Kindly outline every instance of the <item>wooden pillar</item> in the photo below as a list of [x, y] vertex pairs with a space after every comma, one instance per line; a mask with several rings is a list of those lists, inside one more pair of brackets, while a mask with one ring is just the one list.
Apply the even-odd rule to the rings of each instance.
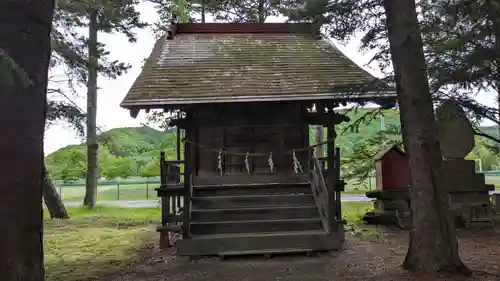
[[[315, 140], [316, 144], [320, 143], [324, 141], [324, 126], [322, 125], [316, 125], [315, 128], [316, 133], [315, 134]], [[319, 145], [315, 147], [315, 153], [317, 157], [323, 157], [324, 155], [324, 145]]]
[[[316, 125], [315, 128], [316, 133], [315, 134], [315, 141], [316, 143], [320, 143], [324, 141], [324, 127], [321, 123], [321, 125]], [[320, 145], [315, 148], [315, 153], [316, 157], [323, 157], [324, 155], [324, 145]], [[324, 114], [324, 110], [325, 106], [323, 103], [319, 102], [318, 101], [315, 105], [317, 114]]]
[[[179, 126], [177, 124], [176, 129], [176, 152], [177, 160], [180, 161], [181, 159], [181, 130]], [[178, 208], [182, 207], [181, 206], [181, 198], [180, 196], [176, 196], [174, 200], [176, 200], [177, 201], [173, 203], [175, 204], [176, 203]], [[179, 163], [176, 167], [176, 172], [180, 173], [181, 164], [180, 166]], [[179, 175], [177, 184], [180, 184], [181, 175]], [[180, 113], [178, 113], [177, 115], [179, 119], [180, 117]], [[175, 210], [174, 213], [175, 214], [176, 214]]]
[[[163, 249], [169, 248], [170, 246], [169, 234], [167, 229], [168, 227], [168, 219], [170, 211], [170, 197], [160, 197], [161, 209], [161, 225], [162, 231], [160, 231], [160, 248]], [[165, 163], [165, 152], [162, 151], [160, 154], [160, 179], [161, 183], [160, 188], [166, 188], [167, 184], [167, 171]]]
[[[191, 140], [192, 128], [191, 120], [189, 120], [185, 130], [184, 154], [184, 177], [183, 215], [182, 233], [183, 239], [189, 239], [190, 225], [191, 199], [191, 185], [192, 173], [191, 169], [192, 165], [192, 145], [186, 140]], [[187, 119], [191, 116], [186, 116]]]
[[[342, 220], [342, 212], [341, 191], [343, 191], [343, 187], [342, 190], [339, 185], [341, 183], [340, 180], [340, 148], [336, 146], [335, 151], [335, 178], [336, 180], [334, 190], [335, 188], [336, 212], [336, 218], [338, 221]], [[338, 223], [337, 226], [341, 226]]]
[[286, 116], [286, 114], [280, 114], [278, 118], [278, 139], [277, 156], [278, 164], [276, 170], [280, 175], [283, 175], [287, 173], [287, 171], [285, 171], [287, 164], [286, 166], [285, 146], [284, 148], [285, 142], [284, 140], [285, 136], [285, 132], [284, 121], [282, 116]]
[[327, 173], [328, 185], [327, 183], [328, 203], [328, 221], [330, 228], [331, 234], [336, 228], [336, 211], [335, 188], [336, 178], [334, 165], [335, 165], [335, 141], [336, 136], [335, 127], [335, 118], [334, 105], [329, 103], [328, 108], [327, 137], [329, 141], [327, 145], [328, 152], [327, 153], [327, 162], [328, 166]]
[[[181, 131], [179, 126], [177, 124], [176, 129], [176, 144], [177, 160], [181, 160]], [[177, 116], [177, 118], [180, 118], [180, 113], [178, 113]]]

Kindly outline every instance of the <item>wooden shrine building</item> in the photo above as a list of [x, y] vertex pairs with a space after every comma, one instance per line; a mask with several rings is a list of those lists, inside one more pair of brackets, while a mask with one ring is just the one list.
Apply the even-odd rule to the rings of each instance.
[[[160, 228], [162, 243], [167, 243], [167, 231], [181, 231], [183, 238], [176, 243], [178, 254], [189, 256], [300, 252], [339, 249], [343, 239], [343, 223], [340, 206], [340, 192], [343, 188], [340, 173], [339, 153], [335, 146], [335, 125], [346, 120], [345, 116], [336, 114], [333, 110], [336, 106], [350, 102], [375, 102], [386, 105], [394, 104], [395, 91], [389, 88], [352, 62], [333, 45], [321, 37], [313, 25], [278, 23], [192, 23], [182, 24], [172, 23], [169, 31], [157, 41], [142, 71], [121, 104], [134, 118], [140, 110], [162, 109], [176, 117], [170, 123], [184, 131], [184, 152], [181, 160], [162, 159], [162, 187], [157, 190], [162, 199], [162, 224]], [[327, 171], [322, 170], [318, 159], [311, 154], [313, 144], [309, 140], [309, 125], [322, 125], [328, 128]], [[184, 176], [182, 184], [170, 174], [175, 163], [183, 163]]]

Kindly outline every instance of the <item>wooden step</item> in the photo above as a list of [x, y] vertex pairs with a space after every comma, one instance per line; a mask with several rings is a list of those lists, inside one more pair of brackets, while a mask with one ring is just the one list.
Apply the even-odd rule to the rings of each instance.
[[240, 251], [226, 252], [218, 254], [220, 256], [221, 260], [225, 260], [226, 258], [239, 256], [256, 255], [262, 255], [270, 257], [277, 255], [295, 254], [306, 253], [309, 255], [314, 252], [312, 249], [293, 248], [289, 249], [274, 249], [252, 250]]
[[250, 253], [253, 251], [266, 251], [271, 254], [275, 252], [278, 253], [284, 249], [307, 249], [313, 251], [339, 250], [342, 244], [341, 239], [337, 233], [329, 236], [322, 231], [292, 231], [290, 232], [258, 233], [234, 234], [204, 235], [194, 236], [190, 239], [184, 239], [177, 241], [177, 248], [179, 256], [205, 256], [218, 255], [229, 252], [237, 252]]
[[226, 221], [204, 222], [192, 222], [190, 225], [190, 232], [194, 235], [205, 234], [203, 235], [214, 234], [239, 233], [266, 232], [300, 231], [315, 230], [323, 230], [321, 219], [319, 218], [299, 219], [273, 220], [236, 221]]
[[235, 196], [225, 196], [203, 197], [192, 197], [192, 202], [193, 210], [200, 209], [228, 209], [237, 208], [260, 207], [287, 206], [296, 206], [315, 205], [313, 194], [298, 194], [296, 195], [257, 195]]
[[313, 194], [309, 182], [299, 182], [297, 183], [274, 183], [240, 184], [230, 184], [212, 185], [194, 186], [193, 189], [194, 196], [200, 197], [209, 196], [227, 196], [250, 195], [286, 194]]
[[319, 213], [315, 205], [307, 205], [305, 206], [290, 206], [268, 207], [255, 207], [247, 208], [225, 209], [201, 209], [193, 210], [191, 217], [192, 221], [200, 222], [221, 221], [238, 221], [259, 220], [263, 218], [270, 219], [292, 219], [315, 218], [319, 218]]

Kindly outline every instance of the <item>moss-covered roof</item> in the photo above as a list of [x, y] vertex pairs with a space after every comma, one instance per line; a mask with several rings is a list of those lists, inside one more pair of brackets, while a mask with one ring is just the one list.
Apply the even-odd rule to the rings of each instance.
[[353, 97], [353, 88], [358, 89], [361, 85], [366, 85], [365, 91], [356, 90], [356, 97], [394, 96], [394, 90], [373, 93], [376, 88], [374, 84], [375, 78], [358, 66], [339, 51], [335, 46], [311, 33], [277, 33], [253, 32], [246, 33], [239, 30], [235, 33], [212, 33], [208, 32], [178, 33], [171, 40], [164, 36], [157, 41], [147, 62], [122, 103], [124, 107], [137, 106], [183, 104], [214, 102], [279, 100], [300, 100], [322, 98], [342, 98]]

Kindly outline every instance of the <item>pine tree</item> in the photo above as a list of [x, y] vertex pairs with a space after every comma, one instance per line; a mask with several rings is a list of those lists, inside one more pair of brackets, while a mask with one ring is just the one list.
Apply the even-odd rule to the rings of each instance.
[[412, 205], [413, 228], [410, 233], [410, 244], [404, 264], [405, 268], [419, 273], [435, 275], [440, 272], [461, 273], [470, 273], [460, 259], [458, 251], [458, 243], [455, 230], [454, 220], [450, 210], [439, 143], [431, 93], [427, 77], [427, 71], [420, 28], [418, 23], [415, 0], [384, 0], [384, 7], [386, 15], [386, 24], [389, 37], [391, 58], [395, 71], [395, 77], [397, 86], [404, 145], [409, 159], [411, 186], [410, 190]]
[[[398, 91], [401, 119], [405, 149], [409, 154], [411, 165], [412, 208], [414, 221], [414, 228], [405, 266], [409, 269], [435, 274], [438, 270], [467, 272], [458, 255], [457, 241], [453, 223], [450, 219], [442, 175], [441, 158], [437, 138], [433, 110], [433, 102], [426, 74], [426, 60], [433, 51], [429, 46], [437, 41], [431, 41], [432, 36], [423, 36], [426, 40], [422, 42], [415, 4], [413, 0], [384, 1], [376, 0], [351, 1], [347, 0], [317, 1], [307, 0], [303, 8], [288, 12], [292, 21], [304, 21], [316, 23], [324, 28], [327, 34], [336, 39], [346, 42], [356, 33], [362, 32], [361, 48], [367, 50], [380, 49], [373, 59], [384, 69], [393, 64], [394, 72], [388, 74]], [[472, 111], [480, 107], [467, 96], [451, 93], [445, 97], [460, 100]], [[430, 32], [427, 28], [432, 26], [431, 22], [436, 20], [438, 13], [426, 13], [422, 25], [424, 30]], [[432, 75], [432, 91], [436, 93], [442, 90], [447, 84], [440, 85], [441, 78]], [[434, 96], [434, 101], [438, 101], [443, 96]], [[427, 53], [427, 58], [422, 48], [423, 44]], [[445, 5], [445, 0], [436, 2]], [[431, 61], [430, 67], [437, 67]], [[431, 3], [424, 0], [422, 4]], [[435, 26], [435, 30], [441, 29]], [[431, 75], [436, 73], [431, 71]]]
[[[108, 54], [104, 45], [98, 42], [98, 33], [103, 32], [107, 33], [118, 32], [127, 36], [131, 43], [137, 40], [133, 29], [145, 27], [147, 25], [139, 20], [139, 13], [135, 10], [136, 0], [121, 1], [103, 0], [90, 0], [70, 1], [59, 1], [59, 7], [61, 11], [59, 15], [62, 20], [62, 26], [67, 27], [66, 32], [73, 36], [72, 47], [68, 50], [74, 54], [85, 54], [76, 58], [74, 62], [74, 70], [79, 83], [85, 83], [87, 87], [87, 128], [86, 132], [87, 140], [87, 169], [86, 192], [83, 204], [91, 209], [96, 206], [97, 179], [99, 174], [98, 159], [98, 150], [96, 116], [97, 112], [97, 77], [99, 73], [112, 78], [120, 75], [129, 69], [130, 65], [116, 61], [109, 61], [105, 58]], [[80, 36], [73, 29], [77, 27], [86, 27], [89, 32], [88, 37]]]

